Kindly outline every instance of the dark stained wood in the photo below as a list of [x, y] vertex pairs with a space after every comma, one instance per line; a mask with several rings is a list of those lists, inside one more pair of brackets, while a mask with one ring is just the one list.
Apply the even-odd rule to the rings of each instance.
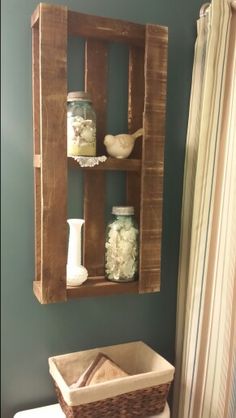
[[[39, 115], [40, 105], [39, 82], [39, 31], [37, 27], [32, 28], [32, 81], [33, 103], [33, 142], [34, 154], [40, 154], [40, 126]], [[35, 212], [34, 216], [35, 228], [35, 280], [41, 280], [41, 217], [41, 171], [34, 166], [34, 204]]]
[[83, 264], [87, 269], [90, 276], [99, 276], [104, 274], [104, 263], [105, 229], [105, 223], [104, 219], [105, 213], [105, 183], [104, 172], [86, 172], [84, 176], [84, 217], [85, 221], [84, 228]]
[[39, 28], [40, 36], [40, 89], [41, 95], [40, 108], [41, 130], [40, 135], [41, 147], [41, 192], [42, 196], [41, 207], [41, 217], [42, 221], [41, 228], [41, 264], [42, 303], [66, 300], [66, 273], [67, 251], [67, 152], [66, 137], [67, 131], [66, 127], [67, 69], [67, 8], [40, 4]]
[[[68, 162], [71, 167], [80, 169], [88, 171], [102, 171], [100, 170], [109, 171], [133, 171], [137, 172], [141, 171], [141, 160], [137, 159], [122, 159], [108, 158], [105, 162], [93, 167], [80, 167], [80, 166], [77, 161], [70, 157], [68, 157]], [[36, 167], [39, 163], [37, 157], [35, 160]]]
[[[143, 123], [144, 97], [144, 48], [136, 47], [131, 46], [129, 52], [128, 88], [128, 123], [129, 133], [133, 133], [137, 130], [142, 127]], [[133, 206], [135, 211], [135, 216], [140, 228], [140, 204], [141, 182], [141, 178], [140, 173], [127, 172], [126, 182], [127, 186], [127, 204]], [[136, 142], [130, 158], [142, 158], [142, 136], [136, 140]]]
[[167, 72], [167, 49], [168, 35], [167, 28], [155, 25], [146, 25], [146, 32], [145, 57], [145, 92], [144, 115], [143, 119], [144, 133], [141, 184], [141, 204], [140, 271], [139, 290], [141, 293], [159, 291], [160, 287], [162, 217], [163, 195], [164, 155], [165, 121], [166, 94]]
[[141, 174], [136, 172], [134, 172], [128, 171], [126, 177], [126, 189], [127, 205], [129, 206], [133, 206], [134, 208], [135, 218], [138, 224], [140, 230], [140, 200], [141, 194], [140, 196], [141, 190]]
[[[142, 127], [143, 123], [144, 99], [144, 48], [140, 48], [131, 46], [129, 50], [129, 54], [128, 89], [128, 125], [129, 133], [133, 133], [137, 130]], [[142, 158], [142, 136], [136, 140], [134, 148], [129, 158]]]
[[108, 79], [108, 46], [106, 42], [94, 40], [87, 40], [85, 46], [85, 89], [91, 94], [94, 108], [96, 113], [96, 127], [97, 149], [96, 155], [106, 155], [106, 149], [103, 142], [106, 131], [106, 120]]
[[[105, 227], [105, 174], [101, 171], [86, 171], [84, 175], [84, 217], [85, 221], [84, 230], [84, 264], [88, 271], [90, 276], [100, 276], [104, 274]], [[92, 40], [91, 39], [86, 41], [85, 56], [85, 90], [91, 94], [94, 106], [97, 116], [97, 155], [104, 155], [103, 139], [106, 132], [106, 117], [107, 95], [107, 59], [108, 55], [107, 50], [107, 44], [102, 41]]]
[[99, 296], [103, 296], [108, 295], [119, 294], [138, 293], [138, 281], [123, 283], [116, 283], [106, 280], [103, 275], [102, 277], [98, 277], [90, 278], [85, 282], [81, 286], [72, 288], [73, 287], [67, 287], [67, 299], [74, 298], [84, 297]]
[[[93, 171], [101, 170], [108, 171], [137, 171], [137, 172], [141, 171], [141, 159], [117, 159], [109, 157], [107, 159], [105, 162], [93, 167], [81, 167], [72, 157], [68, 157], [68, 163], [70, 167], [76, 168], [84, 170]], [[40, 168], [41, 166], [41, 155], [39, 154], [35, 154], [33, 164], [35, 168]]]
[[70, 35], [80, 36], [84, 37], [88, 39], [93, 38], [109, 41], [125, 42], [133, 45], [140, 46], [144, 46], [145, 38], [145, 26], [141, 24], [120, 20], [84, 14], [77, 12], [72, 11], [68, 11], [68, 30]]
[[[154, 292], [160, 290], [161, 246], [163, 190], [165, 114], [167, 63], [167, 28], [154, 25], [144, 25], [72, 12], [67, 13], [67, 7], [44, 4], [40, 4], [32, 15], [33, 63], [34, 172], [35, 186], [35, 228], [36, 232], [35, 249], [36, 276], [33, 286], [34, 292], [40, 303], [63, 301], [69, 298], [142, 292]], [[91, 93], [97, 116], [97, 136], [98, 140], [97, 155], [105, 154], [103, 140], [106, 132], [107, 82], [107, 42], [118, 41], [130, 44], [129, 68], [129, 89], [128, 120], [129, 132], [133, 133], [143, 125], [144, 131], [143, 139], [138, 138], [130, 159], [121, 160], [110, 158], [104, 163], [92, 168], [84, 168], [84, 265], [88, 268], [89, 278], [84, 284], [76, 288], [66, 287], [66, 270], [68, 239], [67, 228], [67, 164], [80, 168], [78, 163], [67, 157], [66, 141], [67, 51], [67, 33], [86, 37], [85, 78], [85, 89]], [[128, 283], [114, 283], [104, 279], [105, 203], [105, 174], [107, 170], [127, 171], [127, 203], [135, 207], [136, 216], [140, 224], [140, 262], [139, 281]]]

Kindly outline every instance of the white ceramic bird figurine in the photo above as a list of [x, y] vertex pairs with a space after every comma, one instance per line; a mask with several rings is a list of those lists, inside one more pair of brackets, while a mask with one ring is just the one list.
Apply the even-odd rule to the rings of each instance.
[[113, 136], [114, 135], [106, 135], [104, 139], [104, 143], [106, 147], [107, 152], [110, 156], [121, 159], [126, 158], [130, 155], [133, 149], [135, 141], [137, 138], [143, 135], [143, 128], [141, 128], [132, 134], [121, 134]]

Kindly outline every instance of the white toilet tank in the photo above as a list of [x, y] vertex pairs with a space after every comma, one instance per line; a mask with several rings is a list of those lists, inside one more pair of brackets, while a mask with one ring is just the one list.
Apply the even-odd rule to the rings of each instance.
[[[59, 404], [54, 404], [56, 405], [51, 405], [46, 407], [42, 407], [25, 411], [23, 411], [19, 412], [14, 415], [14, 418], [65, 418], [65, 416], [61, 409], [61, 408]], [[170, 412], [168, 404], [166, 404], [164, 411], [160, 414], [150, 417], [148, 418], [170, 418]]]

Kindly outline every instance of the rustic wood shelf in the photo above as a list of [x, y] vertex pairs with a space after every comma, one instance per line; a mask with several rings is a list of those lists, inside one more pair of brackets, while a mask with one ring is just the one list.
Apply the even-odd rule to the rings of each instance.
[[122, 159], [108, 158], [105, 162], [101, 163], [100, 164], [93, 167], [85, 167], [81, 168], [77, 161], [76, 162], [73, 158], [70, 157], [68, 158], [69, 162], [69, 166], [85, 170], [97, 170], [102, 171], [100, 170], [109, 171], [133, 171], [140, 172], [141, 170], [141, 160], [139, 159]]
[[[123, 283], [117, 283], [106, 280], [104, 276], [100, 277], [89, 277], [86, 282], [84, 282], [81, 286], [77, 287], [73, 287], [67, 286], [66, 291], [67, 299], [73, 299], [81, 297], [85, 297], [92, 296], [90, 297], [99, 296], [104, 296], [116, 294], [138, 294], [138, 281]], [[46, 303], [42, 299], [42, 295], [40, 287], [40, 283], [38, 281], [34, 281], [34, 292], [38, 299], [42, 303]], [[47, 303], [50, 303], [50, 299], [48, 299]]]
[[[71, 167], [86, 170], [93, 170], [91, 171], [97, 170], [102, 171], [100, 170], [109, 171], [137, 171], [137, 172], [141, 171], [141, 159], [119, 159], [111, 158], [109, 157], [104, 163], [98, 163], [100, 164], [93, 167], [81, 167], [78, 162], [71, 157], [68, 157], [68, 163], [69, 167]], [[34, 164], [34, 168], [40, 168], [41, 166], [41, 155], [34, 155], [34, 159], [33, 164]]]
[[[68, 157], [68, 165], [71, 167], [86, 170], [93, 170], [91, 171], [97, 170], [102, 171], [100, 170], [109, 171], [137, 171], [137, 172], [141, 171], [141, 159], [124, 159], [106, 158], [108, 159], [104, 162], [99, 164], [93, 167], [81, 167], [78, 162], [71, 157]], [[33, 156], [35, 157], [33, 162], [34, 168], [40, 168], [41, 166], [41, 155], [37, 154]]]
[[105, 277], [90, 278], [79, 287], [67, 287], [67, 295], [68, 299], [73, 298], [91, 296], [99, 296], [117, 294], [134, 293], [138, 293], [138, 281], [123, 283], [116, 283], [106, 280]]
[[[79, 297], [111, 294], [155, 292], [160, 290], [161, 247], [164, 158], [168, 31], [166, 27], [150, 24], [145, 25], [119, 20], [83, 14], [68, 10], [66, 7], [40, 3], [31, 17], [32, 35], [33, 103], [34, 146], [35, 234], [35, 278], [33, 286], [35, 295], [41, 303], [57, 302]], [[85, 37], [85, 81], [84, 90], [90, 92], [97, 117], [97, 155], [106, 155], [103, 139], [106, 133], [108, 60], [109, 42], [125, 42], [129, 49], [128, 90], [128, 129], [131, 134], [142, 126], [144, 132], [142, 140], [138, 140], [130, 157], [124, 160], [108, 158], [106, 162], [92, 168], [84, 168], [84, 232], [83, 265], [88, 269], [89, 279], [78, 288], [70, 288], [66, 286], [66, 272], [68, 237], [67, 224], [67, 181], [68, 167], [80, 167], [78, 163], [67, 157], [67, 117], [66, 112], [67, 92], [67, 49], [68, 39], [70, 35]], [[104, 280], [105, 210], [105, 175], [108, 170], [126, 171], [126, 203], [134, 207], [140, 231], [139, 252], [139, 281], [119, 284]]]

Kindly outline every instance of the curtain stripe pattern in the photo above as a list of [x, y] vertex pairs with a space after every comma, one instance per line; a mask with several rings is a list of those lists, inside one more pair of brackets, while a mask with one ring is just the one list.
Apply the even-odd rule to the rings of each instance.
[[176, 371], [174, 393], [173, 418], [236, 418], [236, 412], [236, 228], [236, 1], [220, 0], [213, 0], [210, 6], [202, 8], [197, 26], [198, 32], [195, 49], [186, 151], [183, 196], [179, 270], [176, 354]]

